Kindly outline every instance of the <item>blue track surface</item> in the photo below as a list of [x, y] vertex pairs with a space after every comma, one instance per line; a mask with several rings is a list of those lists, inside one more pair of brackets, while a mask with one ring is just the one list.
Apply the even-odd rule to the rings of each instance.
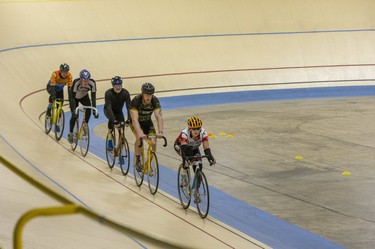
[[[283, 248], [317, 248], [338, 249], [343, 247], [328, 240], [292, 224], [286, 222], [268, 213], [256, 208], [217, 189], [210, 187], [211, 200], [210, 215], [215, 218], [264, 243], [274, 248], [282, 249]], [[247, 102], [280, 100], [293, 99], [346, 97], [355, 96], [375, 96], [375, 86], [353, 86], [349, 87], [333, 87], [279, 90], [266, 90], [219, 93], [160, 98], [161, 103], [164, 110], [201, 106]], [[176, 172], [160, 164], [161, 176], [160, 189], [178, 198], [176, 187]], [[105, 160], [104, 148], [105, 140], [92, 135], [90, 151]], [[100, 119], [90, 119], [91, 128], [101, 123], [106, 121], [102, 111], [103, 107], [99, 105], [100, 115]], [[67, 113], [67, 120], [69, 120], [69, 113]]]

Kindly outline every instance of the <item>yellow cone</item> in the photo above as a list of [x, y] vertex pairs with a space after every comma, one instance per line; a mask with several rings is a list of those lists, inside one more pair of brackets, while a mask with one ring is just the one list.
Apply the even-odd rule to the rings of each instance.
[[344, 176], [350, 176], [351, 174], [351, 172], [347, 171], [343, 171], [342, 174]]
[[298, 156], [295, 156], [295, 160], [302, 160], [304, 157], [300, 155], [296, 155]]
[[227, 134], [224, 132], [220, 132], [219, 135], [221, 136], [225, 136]]

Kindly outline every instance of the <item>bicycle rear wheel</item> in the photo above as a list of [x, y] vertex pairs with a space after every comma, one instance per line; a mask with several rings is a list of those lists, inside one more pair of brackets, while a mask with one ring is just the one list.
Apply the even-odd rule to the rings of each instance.
[[75, 125], [73, 129], [73, 143], [71, 143], [71, 147], [73, 151], [76, 149], [78, 142], [78, 128], [79, 130], [78, 118], [75, 123]]
[[89, 148], [90, 140], [90, 136], [89, 127], [87, 123], [86, 123], [84, 127], [82, 127], [82, 131], [80, 135], [80, 139], [79, 139], [81, 155], [84, 157], [87, 155]]
[[196, 204], [198, 212], [201, 217], [201, 218], [205, 218], [208, 214], [210, 203], [209, 194], [209, 190], [207, 181], [206, 177], [204, 173], [198, 169], [196, 174], [197, 174], [196, 178], [194, 196], [194, 200]]
[[143, 155], [142, 153], [140, 160], [141, 158], [142, 170], [141, 169], [140, 173], [134, 165], [133, 166], [134, 178], [137, 186], [141, 186], [143, 182], [144, 178], [144, 164], [146, 163], [144, 157], [143, 159]]
[[123, 159], [121, 160], [120, 158], [120, 164], [121, 170], [124, 176], [128, 174], [130, 163], [130, 155], [129, 146], [126, 138], [124, 137], [123, 136], [123, 141], [121, 145], [120, 152], [119, 156]]
[[[106, 153], [106, 157], [109, 168], [111, 168], [112, 169], [115, 163], [115, 157], [116, 159], [115, 152], [115, 148], [116, 148], [114, 143], [114, 139], [113, 139], [115, 134], [113, 131], [112, 134], [107, 134], [106, 141], [106, 148], [105, 146]], [[112, 137], [113, 148], [111, 149], [108, 148], [108, 142], [111, 135]]]
[[187, 177], [187, 181], [186, 184], [183, 184], [182, 177], [183, 166], [182, 164], [179, 166], [177, 180], [177, 185], [180, 202], [183, 208], [186, 209], [189, 207], [191, 200], [191, 196], [190, 173], [190, 169], [188, 168], [186, 172]]
[[50, 130], [51, 132], [52, 124], [52, 117], [48, 117], [47, 115], [48, 107], [45, 115], [45, 130], [46, 134], [49, 134]]
[[157, 157], [155, 153], [153, 152], [151, 152], [150, 157], [151, 155], [150, 162], [150, 166], [147, 171], [148, 181], [149, 189], [152, 195], [153, 193], [153, 195], [157, 193], [159, 182], [159, 167]]
[[55, 137], [58, 142], [61, 138], [63, 134], [65, 122], [65, 117], [64, 110], [62, 109], [60, 109], [60, 111], [57, 116], [55, 127]]

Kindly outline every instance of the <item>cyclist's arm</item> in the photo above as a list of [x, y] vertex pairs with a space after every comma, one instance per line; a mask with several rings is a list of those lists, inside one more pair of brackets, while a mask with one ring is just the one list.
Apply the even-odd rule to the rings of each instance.
[[68, 89], [68, 96], [69, 104], [72, 115], [73, 118], [73, 116], [76, 108], [75, 93], [73, 91], [73, 89]]
[[154, 114], [157, 122], [158, 130], [159, 134], [163, 134], [163, 119], [162, 112], [161, 108], [159, 108], [154, 110]]
[[96, 107], [96, 84], [95, 80], [91, 79], [90, 78], [91, 83], [92, 81], [93, 83], [91, 90], [91, 98], [92, 106], [95, 107]]
[[113, 122], [115, 119], [115, 115], [112, 108], [112, 104], [111, 95], [110, 91], [107, 91], [105, 94], [105, 112], [109, 121]]
[[50, 78], [50, 86], [56, 86], [57, 78], [57, 72], [53, 72]]
[[91, 98], [92, 106], [96, 108], [96, 92], [91, 92]]
[[131, 123], [132, 122], [132, 118], [130, 112], [130, 108], [131, 100], [130, 95], [128, 91], [126, 91], [125, 98], [125, 103], [127, 111], [127, 121], [128, 119]]
[[132, 108], [130, 111], [132, 122], [133, 127], [135, 131], [135, 132], [139, 138], [143, 136], [144, 136], [143, 132], [140, 126], [139, 119], [138, 121], [139, 116], [138, 111], [136, 108]]
[[68, 89], [70, 89], [72, 87], [73, 83], [73, 78], [71, 73], [69, 71], [67, 77], [68, 78], [67, 85], [68, 85]]

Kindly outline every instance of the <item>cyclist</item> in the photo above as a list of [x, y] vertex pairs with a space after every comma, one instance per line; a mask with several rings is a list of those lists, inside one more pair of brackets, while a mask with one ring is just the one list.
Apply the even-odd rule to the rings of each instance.
[[[84, 68], [80, 73], [79, 78], [74, 79], [72, 86], [68, 91], [69, 95], [69, 101], [71, 113], [70, 126], [70, 132], [68, 135], [68, 139], [69, 143], [73, 143], [73, 133], [74, 125], [78, 117], [75, 113], [76, 106], [77, 108], [80, 102], [84, 106], [91, 106], [96, 107], [96, 93], [97, 89], [95, 80], [91, 78], [91, 75], [89, 71]], [[91, 109], [85, 109], [85, 120], [88, 124], [91, 114]], [[98, 119], [99, 114], [94, 111], [93, 116]], [[91, 102], [87, 92], [91, 91]]]
[[[63, 89], [65, 85], [69, 85], [68, 86], [69, 89], [72, 85], [72, 74], [69, 72], [70, 68], [68, 64], [64, 63], [62, 65], [61, 63], [59, 70], [55, 70], [52, 74], [50, 79], [48, 83], [47, 84], [46, 89], [50, 96], [49, 97], [49, 102], [47, 110], [47, 118], [51, 118], [51, 110], [52, 104], [56, 98], [59, 98], [64, 99], [64, 94]], [[59, 132], [60, 127], [58, 125], [55, 129]]]
[[123, 111], [124, 104], [126, 104], [127, 114], [127, 121], [125, 122], [127, 126], [130, 124], [130, 119], [129, 108], [131, 100], [130, 97], [130, 93], [126, 89], [122, 87], [123, 81], [120, 76], [114, 76], [111, 80], [112, 88], [108, 89], [105, 93], [104, 113], [108, 120], [108, 128], [109, 140], [107, 146], [109, 150], [113, 150], [113, 143], [111, 135], [114, 127], [118, 127], [120, 123], [125, 121]]
[[[136, 141], [134, 145], [135, 158], [134, 165], [139, 172], [142, 171], [142, 166], [140, 162], [140, 158], [141, 152], [144, 148], [139, 148], [140, 143], [140, 139], [142, 139], [149, 135], [153, 136], [156, 135], [156, 132], [151, 116], [153, 112], [157, 122], [158, 132], [157, 137], [163, 137], [163, 120], [161, 106], [158, 98], [154, 96], [155, 90], [154, 86], [150, 83], [147, 82], [142, 85], [141, 90], [141, 94], [136, 95], [132, 100], [130, 107], [130, 111], [132, 122], [132, 129], [134, 136], [135, 134]], [[154, 148], [156, 151], [156, 139], [154, 138], [152, 142]]]
[[[206, 131], [202, 126], [202, 122], [200, 118], [193, 116], [187, 120], [188, 127], [184, 128], [176, 139], [174, 144], [174, 148], [178, 155], [182, 156], [184, 167], [188, 167], [189, 161], [188, 156], [201, 155], [199, 148], [202, 143], [203, 145], [204, 152], [210, 164], [210, 165], [214, 165], [217, 163], [212, 154], [209, 146], [208, 135]], [[187, 179], [186, 170], [182, 170], [182, 186], [187, 186]], [[199, 167], [202, 171], [202, 163], [203, 162], [199, 161]], [[193, 171], [196, 172], [196, 165], [193, 165]]]

